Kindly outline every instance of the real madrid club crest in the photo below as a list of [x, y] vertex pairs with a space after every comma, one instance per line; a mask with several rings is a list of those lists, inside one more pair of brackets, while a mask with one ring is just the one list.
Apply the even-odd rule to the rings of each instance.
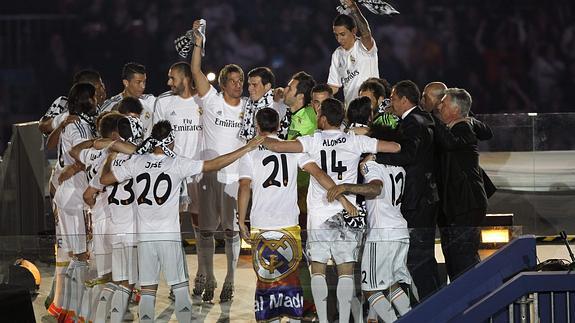
[[150, 114], [147, 110], [144, 115], [145, 119], [150, 119]]
[[254, 255], [253, 260], [253, 266], [259, 280], [266, 282], [272, 282], [280, 280], [296, 270], [301, 259], [301, 246], [297, 240], [286, 231], [277, 230], [279, 231], [264, 231], [257, 234], [253, 251]]
[[351, 64], [355, 64], [356, 62], [356, 60], [353, 55], [350, 55], [350, 60]]

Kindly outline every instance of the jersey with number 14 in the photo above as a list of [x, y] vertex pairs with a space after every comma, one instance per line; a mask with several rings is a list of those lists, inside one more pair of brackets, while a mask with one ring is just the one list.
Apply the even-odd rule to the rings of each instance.
[[[312, 136], [304, 136], [296, 139], [303, 145], [303, 152], [309, 153], [312, 159], [333, 179], [336, 184], [348, 183], [357, 184], [357, 169], [362, 153], [376, 153], [378, 143], [377, 139], [351, 133], [345, 133], [338, 129], [336, 130], [326, 130], [317, 132]], [[342, 206], [337, 200], [331, 203], [327, 202], [326, 191], [313, 177], [310, 182], [307, 198], [308, 214], [308, 224], [309, 228], [316, 228], [332, 216], [342, 210]], [[353, 204], [355, 201], [355, 195], [347, 195], [347, 197]]]
[[179, 218], [179, 199], [181, 182], [185, 178], [201, 173], [203, 168], [203, 161], [194, 160], [178, 155], [174, 159], [163, 154], [151, 154], [133, 156], [120, 167], [113, 167], [112, 171], [117, 181], [123, 182], [132, 178], [138, 207], [138, 241], [181, 241]]

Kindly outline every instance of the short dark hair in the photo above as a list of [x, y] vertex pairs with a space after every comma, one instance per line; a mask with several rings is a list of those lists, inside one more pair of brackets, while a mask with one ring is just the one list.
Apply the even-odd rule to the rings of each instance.
[[98, 127], [99, 132], [102, 137], [107, 138], [111, 137], [112, 132], [118, 131], [118, 123], [120, 119], [124, 118], [124, 116], [116, 112], [110, 112], [105, 115], [99, 120]]
[[354, 19], [348, 15], [344, 14], [338, 14], [333, 21], [333, 26], [343, 26], [347, 28], [348, 30], [352, 31], [352, 29], [356, 27], [356, 25]]
[[316, 83], [313, 77], [309, 74], [303, 71], [300, 71], [293, 75], [291, 79], [299, 81], [296, 90], [296, 94], [304, 94], [304, 106], [310, 104], [311, 100], [311, 92], [314, 87]]
[[231, 73], [239, 73], [241, 77], [242, 80], [244, 80], [244, 73], [241, 67], [235, 64], [226, 64], [220, 71], [218, 77], [218, 83], [220, 87], [224, 86], [227, 81], [228, 81], [229, 75]]
[[344, 106], [342, 102], [337, 99], [333, 98], [328, 98], [321, 103], [320, 112], [322, 116], [325, 116], [329, 125], [336, 127], [340, 126], [343, 121], [344, 117]]
[[91, 69], [85, 69], [76, 73], [73, 78], [73, 83], [90, 83], [95, 84], [99, 82], [100, 82], [101, 78], [100, 74], [96, 71]]
[[270, 84], [272, 88], [275, 87], [275, 76], [269, 67], [257, 67], [248, 72], [248, 77], [260, 77], [263, 85]]
[[384, 78], [371, 77], [366, 80], [367, 81], [374, 81], [382, 85], [384, 89], [384, 98], [390, 98], [391, 92], [391, 86], [389, 82]]
[[96, 90], [94, 86], [90, 83], [77, 83], [72, 86], [69, 92], [68, 97], [68, 107], [70, 114], [74, 114], [87, 113], [95, 108], [95, 102], [91, 102], [90, 99], [94, 98]]
[[162, 140], [166, 138], [172, 130], [172, 126], [170, 122], [167, 120], [161, 120], [153, 126], [151, 133], [151, 137], [157, 140]]
[[146, 70], [145, 66], [134, 62], [130, 62], [125, 64], [122, 70], [122, 80], [130, 80], [133, 78], [134, 74], [146, 74]]
[[270, 108], [263, 108], [256, 113], [256, 121], [260, 131], [265, 132], [269, 132], [269, 133], [277, 131], [279, 126], [279, 115], [274, 109]]
[[413, 81], [409, 80], [402, 80], [394, 85], [395, 92], [399, 98], [406, 97], [410, 103], [415, 104], [413, 105], [419, 104], [420, 100], [420, 91], [417, 85]]
[[369, 80], [364, 81], [360, 86], [358, 93], [364, 91], [371, 91], [373, 94], [376, 100], [379, 100], [379, 98], [385, 98], [385, 89], [382, 85], [382, 84], [374, 80], [373, 80], [367, 79]]
[[124, 117], [118, 120], [118, 133], [122, 139], [127, 140], [135, 135], [132, 132], [130, 121], [127, 117]]
[[170, 68], [171, 70], [175, 70], [184, 75], [184, 77], [189, 79], [192, 80], [192, 76], [191, 67], [189, 63], [185, 62], [175, 62]]
[[328, 84], [324, 83], [319, 83], [312, 88], [312, 94], [315, 93], [327, 92], [331, 98], [332, 95], [333, 97], [333, 90]]
[[368, 124], [372, 113], [371, 100], [367, 97], [359, 97], [354, 99], [349, 103], [347, 111], [347, 119], [349, 123], [358, 123], [366, 125]]
[[139, 115], [143, 112], [143, 107], [139, 99], [131, 97], [125, 97], [113, 108], [116, 109], [120, 114], [125, 115], [129, 113], [135, 113]]

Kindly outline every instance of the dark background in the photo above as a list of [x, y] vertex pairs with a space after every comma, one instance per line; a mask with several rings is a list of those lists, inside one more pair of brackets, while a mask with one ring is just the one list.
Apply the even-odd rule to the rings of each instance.
[[[42, 1], [23, 0], [19, 1], [2, 1], [0, 11], [0, 152], [4, 151], [12, 123], [39, 119], [56, 97], [67, 94], [74, 71], [91, 66], [102, 74], [109, 97], [121, 91], [120, 71], [125, 62], [135, 61], [146, 65], [148, 70], [148, 86], [145, 92], [157, 95], [167, 90], [167, 71], [170, 65], [180, 59], [174, 49], [173, 40], [190, 28], [193, 20], [204, 17], [207, 21], [207, 55], [204, 59], [204, 70], [216, 72], [227, 63], [237, 63], [247, 71], [257, 65], [268, 65], [275, 71], [278, 85], [285, 85], [291, 75], [300, 70], [308, 71], [320, 82], [326, 82], [332, 52], [337, 46], [330, 25], [336, 14], [337, 0], [226, 0], [178, 0], [160, 1], [138, 0], [76, 0]], [[392, 5], [402, 13], [396, 17], [376, 16], [363, 9], [379, 49], [380, 75], [393, 83], [402, 79], [412, 79], [422, 87], [429, 81], [441, 80], [451, 87], [462, 87], [469, 90], [474, 99], [473, 110], [477, 113], [567, 112], [572, 110], [571, 98], [568, 94], [575, 84], [575, 1], [559, 0], [547, 3], [533, 0], [517, 1], [391, 0]]]

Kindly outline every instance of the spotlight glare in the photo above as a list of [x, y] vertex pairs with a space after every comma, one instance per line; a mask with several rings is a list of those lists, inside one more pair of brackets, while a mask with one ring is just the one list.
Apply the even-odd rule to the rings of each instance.
[[206, 75], [209, 82], [213, 82], [214, 81], [216, 77], [215, 73], [211, 72], [210, 72]]

